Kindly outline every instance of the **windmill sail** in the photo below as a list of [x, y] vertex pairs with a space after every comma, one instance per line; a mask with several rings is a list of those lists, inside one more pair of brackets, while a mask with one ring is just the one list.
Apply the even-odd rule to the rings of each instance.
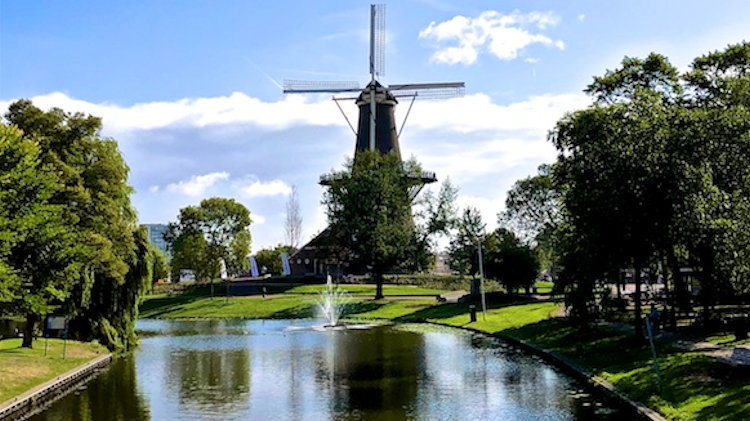
[[371, 77], [374, 81], [378, 76], [383, 76], [385, 73], [385, 23], [385, 4], [378, 4], [376, 5], [371, 5], [370, 40], [370, 69]]

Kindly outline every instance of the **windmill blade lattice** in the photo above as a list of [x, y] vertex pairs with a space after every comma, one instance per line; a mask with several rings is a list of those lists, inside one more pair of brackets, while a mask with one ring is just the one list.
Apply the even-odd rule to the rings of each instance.
[[393, 93], [395, 97], [415, 97], [421, 99], [446, 99], [458, 97], [463, 97], [465, 92], [465, 86], [464, 82], [452, 82], [450, 83], [423, 83], [401, 84], [391, 85], [387, 88]]
[[361, 89], [358, 82], [354, 81], [320, 81], [298, 80], [284, 80], [283, 85], [283, 93], [329, 93], [352, 92], [359, 92]]
[[371, 24], [370, 67], [370, 71], [373, 81], [378, 76], [385, 76], [385, 44], [386, 40], [385, 19], [385, 4], [376, 4], [371, 6]]

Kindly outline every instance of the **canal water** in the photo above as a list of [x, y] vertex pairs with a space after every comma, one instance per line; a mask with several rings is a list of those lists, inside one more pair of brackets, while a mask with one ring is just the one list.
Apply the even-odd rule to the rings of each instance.
[[309, 328], [319, 323], [311, 320], [283, 321], [179, 321], [139, 320], [141, 345], [134, 353], [116, 359], [108, 369], [85, 387], [63, 398], [33, 420], [63, 421], [200, 420], [346, 420], [383, 419], [465, 420], [480, 419], [524, 420], [633, 420], [633, 414], [589, 394], [580, 383], [540, 360], [493, 338], [460, 330], [422, 325], [383, 326], [365, 330], [317, 331]]

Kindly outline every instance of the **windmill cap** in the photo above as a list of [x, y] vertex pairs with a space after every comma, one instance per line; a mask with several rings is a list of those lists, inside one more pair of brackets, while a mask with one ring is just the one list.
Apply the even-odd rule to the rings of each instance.
[[394, 95], [385, 87], [377, 81], [371, 81], [362, 91], [355, 102], [359, 107], [370, 103], [370, 96], [374, 85], [375, 88], [375, 102], [379, 104], [385, 103], [390, 105], [394, 105], [398, 103]]

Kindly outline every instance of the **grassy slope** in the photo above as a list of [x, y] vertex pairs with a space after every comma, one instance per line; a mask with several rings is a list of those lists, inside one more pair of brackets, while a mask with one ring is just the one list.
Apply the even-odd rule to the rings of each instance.
[[63, 340], [57, 339], [50, 339], [46, 358], [44, 354], [44, 339], [35, 341], [33, 349], [20, 348], [21, 338], [16, 338], [0, 340], [0, 402], [3, 402], [95, 358], [107, 352], [106, 348], [94, 343], [84, 343], [68, 340], [66, 360], [62, 360]]
[[[730, 368], [698, 353], [688, 353], [675, 348], [658, 345], [659, 362], [663, 379], [660, 392], [653, 370], [650, 349], [645, 345], [636, 345], [628, 335], [621, 332], [602, 328], [582, 331], [572, 327], [563, 319], [552, 317], [560, 311], [561, 304], [549, 302], [512, 301], [490, 304], [486, 322], [479, 311], [477, 323], [470, 323], [467, 304], [439, 304], [433, 299], [397, 300], [389, 299], [376, 301], [354, 296], [350, 302], [347, 317], [355, 319], [386, 319], [409, 322], [430, 322], [459, 327], [466, 327], [497, 335], [508, 335], [526, 340], [562, 354], [612, 383], [630, 397], [645, 403], [670, 418], [683, 420], [701, 419], [750, 419], [750, 384], [747, 380], [747, 373]], [[223, 299], [164, 297], [146, 302], [143, 316], [184, 317], [288, 318], [313, 316], [317, 297], [309, 294], [283, 294], [267, 298], [253, 297], [232, 298], [227, 302]]]
[[634, 399], [643, 402], [671, 419], [690, 420], [739, 420], [750, 419], [750, 384], [747, 380], [747, 372], [740, 372], [701, 354], [693, 352], [685, 352], [674, 347], [657, 344], [657, 351], [662, 379], [661, 391], [657, 382], [650, 350], [647, 345], [637, 345], [629, 334], [602, 328], [582, 331], [572, 327], [562, 319], [550, 319], [508, 330], [502, 333], [527, 340], [564, 355], [615, 385], [617, 389]]

